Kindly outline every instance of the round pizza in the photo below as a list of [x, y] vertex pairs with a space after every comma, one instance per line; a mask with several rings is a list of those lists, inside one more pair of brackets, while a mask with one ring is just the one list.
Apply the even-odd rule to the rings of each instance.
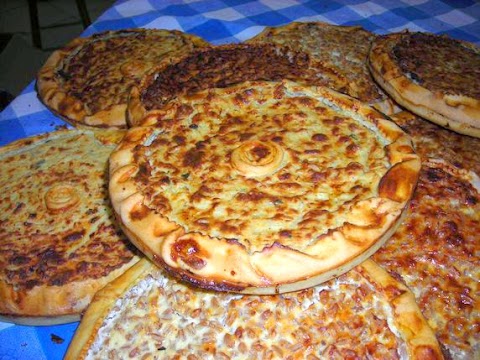
[[322, 22], [292, 22], [285, 25], [276, 27], [267, 27], [259, 34], [246, 43], [274, 43], [307, 52], [316, 60], [320, 61], [336, 68], [338, 72], [347, 78], [350, 85], [349, 95], [356, 97], [360, 100], [371, 105], [386, 114], [392, 114], [398, 109], [388, 95], [376, 84], [371, 75], [367, 65], [368, 54], [372, 43], [376, 35], [358, 26], [339, 26]]
[[442, 359], [442, 353], [435, 337], [416, 304], [412, 293], [372, 261], [368, 260], [347, 273], [318, 286], [297, 292], [269, 296], [245, 295], [199, 291], [166, 276], [145, 259], [98, 293], [82, 320], [69, 347], [65, 359], [131, 358], [208, 359], [377, 359]]
[[391, 34], [379, 37], [373, 42], [369, 57], [370, 68], [373, 76], [389, 95], [408, 110], [431, 121], [460, 133], [480, 137], [480, 92], [478, 84], [480, 80], [480, 49], [473, 44], [434, 34], [417, 32], [417, 33], [404, 32]]
[[110, 197], [121, 226], [135, 245], [174, 276], [204, 288], [248, 293], [271, 294], [306, 288], [343, 273], [361, 262], [379, 248], [394, 231], [402, 213], [414, 190], [420, 168], [420, 162], [407, 135], [392, 122], [385, 119], [378, 112], [354, 99], [324, 87], [305, 86], [285, 80], [280, 82], [246, 82], [224, 88], [214, 88], [173, 99], [143, 126], [130, 129], [110, 158]]
[[127, 108], [128, 123], [133, 126], [142, 123], [146, 117], [151, 116], [155, 117], [156, 110], [161, 108], [169, 101], [184, 94], [191, 94], [205, 89], [217, 87], [222, 88], [245, 81], [261, 80], [268, 81], [287, 79], [311, 85], [322, 85], [344, 93], [357, 95], [348, 80], [333, 66], [314, 60], [312, 56], [304, 52], [294, 51], [288, 48], [271, 44], [230, 44], [208, 48], [201, 48], [174, 59], [168, 58], [147, 73], [138, 86], [132, 88]]
[[124, 132], [117, 135], [111, 132], [98, 139], [91, 131], [64, 130], [17, 141], [0, 149], [0, 269], [0, 320], [27, 324], [50, 324], [79, 320], [79, 314], [86, 308], [96, 291], [122, 273], [140, 259], [133, 248], [118, 226], [108, 200], [107, 164], [109, 155]]
[[395, 277], [405, 283], [414, 293], [419, 306], [435, 333], [443, 349], [446, 359], [480, 359], [480, 293], [479, 289], [480, 269], [480, 139], [461, 135], [407, 113], [406, 113], [395, 117], [395, 121], [410, 135], [418, 152], [422, 159], [422, 169], [417, 187], [402, 223], [392, 237], [373, 257], [377, 262]]
[[205, 41], [195, 36], [174, 30], [136, 29], [108, 31], [85, 38], [76, 38], [60, 50], [54, 51], [39, 72], [36, 83], [40, 100], [57, 115], [73, 125], [78, 126], [126, 128], [125, 114], [128, 95], [131, 86], [138, 83], [145, 72], [151, 67], [163, 59], [207, 45]]

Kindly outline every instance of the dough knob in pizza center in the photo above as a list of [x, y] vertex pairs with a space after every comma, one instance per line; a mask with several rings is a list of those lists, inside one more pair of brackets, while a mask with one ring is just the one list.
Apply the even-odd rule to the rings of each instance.
[[80, 198], [76, 190], [73, 186], [66, 184], [58, 184], [50, 188], [45, 195], [45, 203], [48, 210], [52, 212], [56, 212], [65, 211], [70, 209], [76, 206], [79, 202]]
[[257, 177], [269, 175], [280, 169], [285, 155], [282, 147], [275, 143], [267, 141], [258, 141], [254, 140], [245, 142], [233, 151], [231, 155], [231, 163], [233, 167], [243, 175], [247, 177]]

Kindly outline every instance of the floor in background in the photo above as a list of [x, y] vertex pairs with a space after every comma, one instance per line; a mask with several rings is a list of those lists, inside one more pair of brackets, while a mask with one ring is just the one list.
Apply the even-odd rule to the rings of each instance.
[[[53, 50], [65, 44], [82, 33], [83, 28], [75, 0], [38, 0], [38, 16], [41, 30], [42, 50], [33, 46], [30, 25], [30, 18], [27, 0], [0, 0], [0, 90], [6, 91], [14, 96], [18, 95], [34, 78], [38, 70]], [[90, 18], [92, 22], [108, 8], [114, 4], [115, 0], [85, 0]]]

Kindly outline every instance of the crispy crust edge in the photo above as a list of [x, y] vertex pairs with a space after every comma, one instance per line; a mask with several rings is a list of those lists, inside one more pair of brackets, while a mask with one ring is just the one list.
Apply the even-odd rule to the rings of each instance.
[[[246, 250], [240, 243], [219, 239], [214, 247], [206, 246], [210, 258], [224, 259], [210, 268], [194, 270], [191, 266], [181, 266], [171, 257], [170, 248], [177, 241], [196, 243], [202, 249], [212, 238], [194, 233], [185, 233], [180, 227], [146, 206], [143, 195], [139, 193], [132, 179], [139, 170], [134, 163], [132, 151], [138, 143], [148, 138], [153, 132], [153, 127], [149, 126], [138, 127], [130, 129], [121, 145], [110, 156], [110, 194], [113, 206], [122, 227], [133, 243], [155, 262], [177, 277], [208, 289], [246, 293], [269, 294], [296, 290], [314, 285], [346, 271], [367, 258], [383, 244], [393, 232], [400, 221], [400, 215], [411, 197], [419, 176], [420, 162], [407, 135], [394, 123], [386, 120], [376, 111], [354, 99], [326, 88], [316, 87], [306, 87], [314, 90], [308, 95], [322, 97], [336, 106], [340, 107], [350, 115], [360, 116], [367, 124], [391, 142], [386, 148], [389, 160], [392, 166], [382, 179], [379, 186], [379, 199], [360, 205], [357, 214], [367, 211], [377, 219], [382, 218], [381, 225], [374, 225], [364, 221], [357, 215], [339, 229], [333, 229], [322, 239], [322, 243], [334, 244], [339, 242], [352, 244], [352, 248], [342, 247], [344, 251], [341, 263], [321, 262], [322, 247], [312, 246], [303, 252], [280, 246], [273, 245], [254, 255], [248, 255]], [[296, 274], [282, 272], [287, 277], [283, 280], [274, 270], [280, 259], [285, 257], [298, 267]], [[300, 85], [287, 81], [282, 81], [283, 86], [289, 87], [291, 92], [298, 93]], [[222, 270], [215, 271], [215, 265], [221, 265]]]
[[69, 323], [67, 322], [78, 321], [81, 312], [85, 310], [92, 299], [95, 293], [127, 270], [140, 259], [134, 256], [130, 261], [110, 273], [106, 276], [96, 279], [89, 279], [81, 281], [77, 281], [60, 286], [49, 286], [47, 285], [37, 286], [26, 292], [16, 290], [3, 281], [0, 281], [0, 296], [2, 300], [0, 307], [0, 319], [17, 324], [28, 325], [47, 325]]
[[[480, 100], [464, 96], [456, 96], [440, 93], [435, 93], [422, 86], [415, 83], [406, 76], [390, 56], [390, 49], [404, 36], [409, 36], [409, 33], [396, 33], [379, 37], [373, 42], [369, 57], [369, 66], [373, 77], [386, 92], [398, 103], [416, 114], [437, 124], [450, 129], [459, 133], [476, 137], [480, 137], [480, 125], [477, 121], [480, 117]], [[462, 41], [463, 45], [480, 54], [480, 50], [471, 44]]]
[[84, 359], [88, 352], [89, 347], [93, 342], [98, 331], [102, 324], [104, 319], [115, 304], [116, 300], [138, 281], [141, 275], [151, 270], [154, 266], [150, 261], [144, 258], [131, 267], [131, 268], [109, 283], [95, 294], [91, 303], [82, 317], [79, 327], [78, 327], [65, 355], [65, 360], [76, 359]]
[[[90, 38], [75, 38], [64, 47], [53, 52], [49, 57], [45, 63], [40, 69], [37, 75], [36, 84], [37, 95], [41, 102], [51, 110], [56, 115], [60, 117], [64, 120], [74, 125], [82, 120], [86, 113], [83, 105], [80, 101], [68, 95], [61, 86], [56, 77], [56, 70], [62, 63], [65, 58], [71, 53], [88, 42]], [[62, 115], [63, 111], [60, 110], [64, 108], [67, 108], [66, 115]]]
[[[102, 37], [109, 37], [119, 32], [126, 33], [155, 33], [167, 32], [184, 37], [190, 41], [193, 47], [200, 47], [209, 45], [206, 41], [194, 35], [181, 32], [177, 30], [151, 29], [137, 28], [135, 29], [129, 29], [108, 31], [90, 36], [85, 38], [76, 38], [62, 48], [53, 52], [39, 71], [37, 75], [36, 84], [37, 93], [41, 102], [47, 107], [57, 116], [74, 126], [80, 126], [99, 128], [114, 128], [123, 129], [127, 127], [127, 117], [126, 113], [127, 103], [114, 105], [90, 115], [87, 112], [85, 105], [78, 99], [68, 93], [63, 87], [56, 74], [56, 70], [60, 67], [65, 59], [71, 54], [76, 51], [89, 42]], [[129, 92], [130, 88], [124, 91]]]
[[413, 293], [403, 284], [396, 280], [385, 270], [373, 261], [369, 259], [362, 263], [357, 268], [361, 275], [383, 291], [386, 296], [388, 302], [392, 307], [394, 314], [393, 320], [400, 333], [401, 338], [406, 342], [409, 359], [427, 360], [439, 359], [443, 359], [442, 351], [434, 333], [417, 304]]

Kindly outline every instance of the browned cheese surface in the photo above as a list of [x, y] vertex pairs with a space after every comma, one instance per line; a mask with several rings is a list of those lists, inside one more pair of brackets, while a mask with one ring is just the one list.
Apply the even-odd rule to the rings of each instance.
[[39, 285], [60, 286], [73, 282], [103, 277], [132, 260], [134, 254], [131, 247], [116, 223], [108, 201], [106, 174], [107, 159], [114, 146], [100, 144], [90, 132], [77, 135], [67, 135], [45, 140], [33, 141], [23, 149], [0, 155], [1, 170], [0, 187], [2, 191], [0, 195], [0, 278], [19, 292], [29, 290]]
[[349, 94], [365, 102], [373, 102], [385, 100], [388, 96], [383, 91], [374, 81], [369, 72], [367, 65], [367, 58], [371, 44], [376, 35], [360, 27], [337, 26], [325, 23], [313, 22], [300, 22], [278, 27], [267, 28], [261, 33], [252, 39], [251, 42], [274, 43], [289, 46], [293, 49], [300, 49], [312, 55], [313, 58], [326, 64], [330, 64], [337, 68], [340, 73], [345, 76], [356, 91], [356, 94]]
[[[480, 356], [480, 289], [479, 285], [480, 273], [480, 192], [478, 179], [471, 173], [480, 174], [480, 141], [476, 138], [460, 135], [421, 119], [409, 117], [397, 121], [413, 138], [416, 148], [424, 163], [419, 182], [404, 222], [390, 240], [372, 257], [381, 265], [401, 278], [415, 293], [418, 304], [450, 356], [460, 359], [472, 359]], [[429, 163], [431, 158], [444, 160], [439, 163]]]
[[416, 33], [402, 36], [400, 41], [392, 49], [392, 56], [404, 74], [415, 82], [433, 92], [442, 92], [447, 94], [468, 96], [475, 99], [480, 99], [480, 53], [464, 45], [459, 41], [451, 38], [425, 33]]
[[112, 105], [126, 103], [128, 96], [128, 91], [133, 84], [137, 84], [144, 73], [153, 65], [180, 50], [188, 50], [194, 47], [190, 39], [178, 32], [167, 33], [163, 32], [159, 33], [148, 31], [120, 31], [105, 35], [99, 34], [94, 36], [77, 49], [64, 60], [61, 67], [57, 70], [56, 74], [65, 91], [82, 102], [86, 106], [88, 114], [93, 114]]

